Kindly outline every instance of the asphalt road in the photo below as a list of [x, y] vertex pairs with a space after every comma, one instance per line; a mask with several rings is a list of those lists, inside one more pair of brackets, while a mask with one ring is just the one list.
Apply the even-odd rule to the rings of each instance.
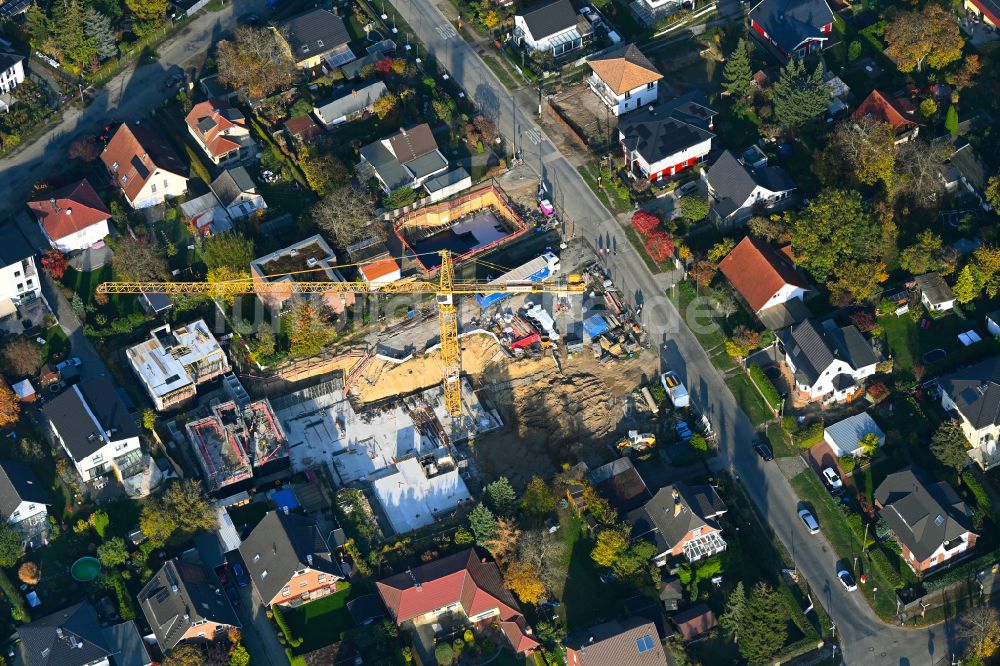
[[127, 69], [101, 88], [88, 92], [89, 105], [82, 111], [75, 107], [66, 110], [60, 123], [14, 155], [0, 161], [0, 218], [22, 207], [35, 183], [58, 173], [61, 165], [67, 158], [68, 146], [80, 135], [97, 133], [111, 121], [135, 121], [147, 116], [151, 110], [161, 104], [168, 93], [162, 86], [170, 73], [180, 67], [189, 71], [189, 62], [200, 61], [206, 51], [237, 24], [238, 17], [251, 13], [265, 16], [264, 0], [236, 0], [226, 5], [221, 11], [203, 13], [157, 49], [158, 62]]
[[616, 253], [606, 257], [619, 290], [643, 306], [643, 324], [661, 347], [661, 363], [678, 371], [686, 382], [696, 405], [710, 417], [719, 434], [722, 465], [737, 473], [755, 504], [794, 558], [799, 569], [834, 620], [848, 664], [899, 665], [934, 664], [947, 657], [954, 642], [953, 632], [945, 624], [913, 631], [881, 623], [859, 594], [846, 592], [836, 578], [837, 557], [822, 534], [810, 536], [798, 518], [799, 499], [774, 463], [763, 464], [750, 448], [756, 432], [687, 326], [706, 325], [705, 313], [689, 312], [682, 318], [615, 221], [578, 174], [532, 120], [538, 104], [537, 91], [521, 90], [512, 95], [447, 21], [432, 0], [393, 0], [394, 5], [432, 54], [484, 112], [495, 120], [505, 138], [523, 148], [525, 165], [546, 181], [554, 203], [574, 221], [575, 234], [596, 247], [614, 247]]

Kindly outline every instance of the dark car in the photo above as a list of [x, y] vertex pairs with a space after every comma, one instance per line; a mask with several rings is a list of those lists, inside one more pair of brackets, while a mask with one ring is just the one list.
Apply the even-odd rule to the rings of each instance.
[[770, 461], [774, 459], [773, 452], [769, 444], [763, 440], [757, 439], [753, 445], [753, 450], [765, 461]]
[[240, 602], [239, 594], [236, 588], [231, 586], [227, 586], [226, 589], [227, 596], [234, 607], [238, 606]]
[[234, 576], [239, 586], [244, 587], [250, 585], [250, 580], [242, 564], [238, 563], [233, 563], [231, 569]]

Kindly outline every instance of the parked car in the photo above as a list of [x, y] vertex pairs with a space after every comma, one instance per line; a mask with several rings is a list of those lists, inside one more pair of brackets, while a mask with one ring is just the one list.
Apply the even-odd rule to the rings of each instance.
[[240, 602], [239, 594], [236, 588], [232, 586], [226, 586], [226, 592], [231, 604], [236, 608]]
[[839, 476], [832, 467], [828, 467], [822, 470], [822, 475], [824, 479], [832, 490], [839, 490], [842, 486], [842, 482]]
[[857, 585], [851, 573], [844, 568], [837, 573], [838, 578], [847, 591], [854, 591], [857, 589]]
[[697, 182], [691, 181], [680, 186], [677, 191], [680, 196], [683, 196], [691, 194], [697, 190], [698, 186]]
[[686, 422], [681, 421], [675, 424], [675, 431], [682, 441], [686, 442], [691, 440], [693, 434], [690, 428]]
[[759, 439], [754, 441], [753, 450], [766, 462], [774, 459], [773, 452], [768, 443], [763, 440]]
[[242, 564], [238, 563], [233, 563], [231, 569], [234, 576], [239, 586], [244, 587], [250, 585], [250, 580]]
[[800, 518], [811, 534], [815, 534], [819, 532], [820, 528], [818, 523], [814, 517], [808, 509], [801, 509], [798, 514]]
[[59, 363], [55, 366], [57, 371], [61, 371], [71, 367], [78, 367], [82, 365], [81, 359], [75, 357], [69, 358]]

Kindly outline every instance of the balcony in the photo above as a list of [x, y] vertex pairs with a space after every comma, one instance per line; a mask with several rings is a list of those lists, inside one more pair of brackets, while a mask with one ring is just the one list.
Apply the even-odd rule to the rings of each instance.
[[616, 109], [618, 105], [617, 99], [613, 97], [607, 89], [606, 85], [597, 75], [592, 75], [588, 80], [588, 84], [593, 91], [602, 101], [605, 105], [612, 109]]

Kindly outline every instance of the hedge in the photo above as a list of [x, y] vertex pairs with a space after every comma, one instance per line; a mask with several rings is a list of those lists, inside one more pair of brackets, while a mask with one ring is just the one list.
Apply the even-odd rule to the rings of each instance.
[[988, 494], [974, 474], [967, 470], [962, 472], [960, 477], [962, 482], [973, 496], [975, 499], [977, 512], [982, 515], [988, 517], [995, 522], [995, 515], [990, 498]]
[[757, 364], [751, 364], [749, 368], [749, 373], [751, 378], [773, 411], [778, 411], [781, 406], [781, 397], [773, 383], [765, 374]]
[[27, 609], [24, 598], [5, 570], [0, 570], [0, 589], [6, 596], [11, 606], [11, 617], [16, 622], [30, 622], [31, 618]]
[[992, 565], [1000, 553], [1000, 548], [986, 553], [939, 575], [934, 576], [923, 582], [923, 586], [928, 593], [959, 581], [970, 579], [981, 570], [988, 570]]
[[823, 422], [819, 421], [806, 428], [792, 435], [793, 441], [797, 447], [805, 449], [810, 448], [822, 440], [824, 433]]
[[284, 618], [280, 607], [276, 604], [271, 605], [274, 620], [285, 637], [290, 647], [300, 647], [304, 639], [301, 637], [294, 637]]
[[896, 589], [900, 589], [905, 586], [905, 581], [894, 566], [890, 563], [887, 555], [881, 548], [876, 547], [869, 550], [871, 563], [888, 582]]

